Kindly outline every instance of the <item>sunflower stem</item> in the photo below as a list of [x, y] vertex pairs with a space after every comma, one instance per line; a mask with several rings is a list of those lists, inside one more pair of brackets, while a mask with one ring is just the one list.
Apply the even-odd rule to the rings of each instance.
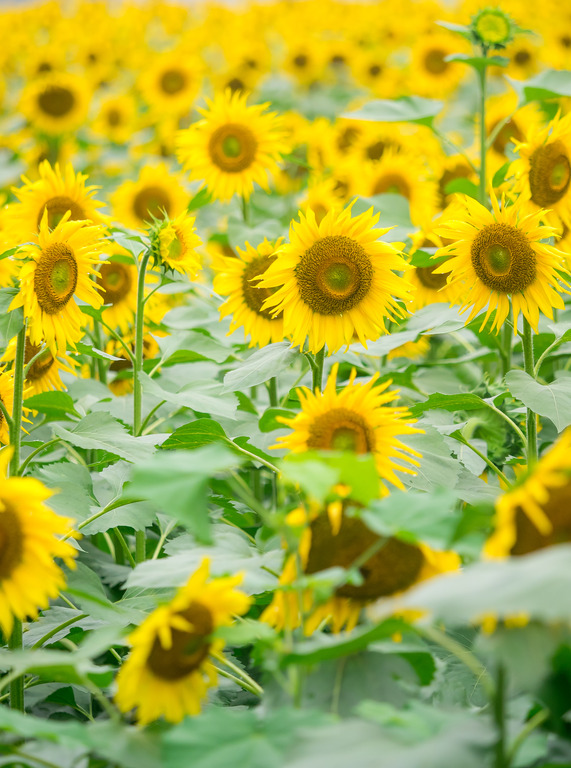
[[312, 371], [313, 375], [312, 388], [314, 392], [317, 388], [321, 393], [322, 389], [323, 370], [325, 351], [325, 345], [314, 355], [314, 362], [315, 364]]
[[[537, 418], [535, 412], [527, 407], [526, 425], [527, 437], [527, 462], [529, 468], [537, 461]], [[527, 318], [523, 317], [523, 333], [522, 337], [524, 357], [524, 369], [526, 373], [535, 379], [535, 373], [532, 329]]]
[[513, 328], [506, 318], [502, 327], [501, 354], [501, 361], [502, 367], [501, 366], [502, 379], [511, 369], [512, 347], [512, 342]]
[[269, 397], [270, 407], [277, 407], [279, 399], [278, 397], [277, 382], [277, 377], [272, 377], [267, 384]]
[[512, 764], [521, 746], [532, 732], [543, 724], [550, 717], [550, 710], [546, 709], [543, 709], [539, 711], [528, 720], [522, 730], [514, 740], [508, 753], [506, 763], [509, 767]]
[[506, 728], [505, 705], [505, 695], [506, 691], [505, 678], [505, 667], [500, 663], [498, 667], [495, 694], [493, 701], [493, 713], [498, 735], [495, 747], [495, 755], [494, 768], [507, 768], [508, 763], [506, 757]]
[[249, 224], [249, 209], [248, 202], [245, 196], [242, 196], [241, 200], [242, 204], [242, 209], [243, 219], [245, 224]]
[[13, 454], [10, 463], [10, 476], [18, 476], [20, 466], [21, 432], [24, 380], [24, 364], [26, 340], [26, 323], [18, 333], [15, 359], [13, 368], [14, 382], [12, 421], [10, 427], [10, 443], [13, 448]]
[[[486, 158], [487, 152], [486, 129], [485, 117], [486, 113], [486, 83], [487, 65], [478, 70], [478, 74], [480, 97], [480, 161], [479, 184], [479, 201], [482, 205], [486, 206]], [[487, 50], [483, 47], [482, 52], [483, 57], [487, 57]]]
[[[105, 360], [99, 357], [96, 358], [98, 378], [100, 382], [106, 385], [107, 383], [107, 370]], [[96, 318], [94, 321], [94, 338], [97, 349], [104, 351], [102, 348], [103, 340], [102, 342], [101, 328], [100, 324]]]
[[[10, 706], [12, 709], [24, 712], [24, 677], [21, 675], [10, 682]], [[9, 646], [10, 650], [20, 650], [23, 646], [23, 635], [22, 624], [20, 620], [15, 618], [12, 633], [9, 640]]]

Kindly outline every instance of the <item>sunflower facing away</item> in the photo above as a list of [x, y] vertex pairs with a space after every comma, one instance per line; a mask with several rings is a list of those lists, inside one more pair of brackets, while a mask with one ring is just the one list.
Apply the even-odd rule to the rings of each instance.
[[[306, 635], [312, 634], [319, 626], [331, 624], [333, 632], [350, 631], [355, 627], [363, 607], [377, 599], [394, 596], [407, 590], [417, 583], [442, 573], [458, 569], [459, 559], [455, 552], [437, 552], [421, 542], [412, 544], [390, 536], [359, 568], [363, 581], [359, 586], [346, 584], [336, 587], [332, 596], [319, 605], [311, 589], [306, 589], [301, 592], [293, 586], [298, 578], [297, 556], [293, 554], [287, 557], [278, 587], [271, 602], [260, 618], [279, 630], [297, 628], [305, 615], [304, 630]], [[288, 524], [304, 527], [299, 546], [299, 561], [304, 574], [310, 575], [335, 567], [341, 567], [349, 570], [362, 555], [380, 541], [381, 537], [370, 530], [360, 518], [349, 513], [359, 505], [347, 499], [336, 499], [321, 509], [314, 509], [309, 513], [301, 507], [288, 515]]]
[[39, 480], [31, 478], [6, 477], [8, 464], [12, 454], [12, 448], [0, 451], [0, 628], [7, 639], [11, 634], [14, 617], [21, 620], [38, 617], [38, 610], [47, 608], [49, 600], [56, 597], [65, 584], [64, 574], [60, 567], [54, 562], [54, 558], [61, 558], [68, 567], [74, 567], [74, 558], [77, 552], [69, 542], [63, 541], [58, 537], [70, 534], [72, 521], [53, 512], [43, 503], [53, 494]]
[[495, 529], [485, 546], [484, 553], [490, 557], [505, 557], [511, 555], [523, 555], [553, 545], [571, 541], [571, 429], [567, 429], [544, 455], [519, 485], [499, 497], [496, 503]]
[[337, 362], [332, 368], [324, 391], [313, 393], [305, 388], [297, 389], [303, 411], [292, 418], [277, 417], [279, 421], [294, 430], [289, 435], [278, 437], [276, 448], [286, 448], [295, 453], [316, 450], [350, 451], [358, 454], [373, 453], [380, 479], [400, 488], [404, 487], [395, 470], [415, 475], [414, 470], [400, 464], [395, 459], [419, 466], [419, 462], [409, 456], [421, 457], [418, 453], [405, 445], [398, 439], [400, 435], [408, 435], [423, 431], [412, 426], [415, 422], [405, 407], [387, 405], [398, 398], [398, 392], [386, 392], [391, 381], [375, 386], [378, 373], [365, 383], [355, 383], [356, 369], [352, 369], [348, 384], [337, 394], [336, 387], [338, 368]]
[[[537, 209], [551, 209], [556, 216], [548, 217], [549, 223], [557, 226], [558, 221], [571, 228], [571, 114], [561, 118], [559, 114], [543, 128], [530, 130], [523, 141], [515, 141], [515, 151], [520, 157], [510, 166], [517, 180], [514, 190], [522, 199], [529, 200]], [[547, 211], [542, 211], [545, 218]]]
[[492, 192], [492, 212], [471, 198], [464, 196], [454, 205], [453, 214], [456, 218], [445, 221], [435, 228], [435, 233], [453, 242], [435, 252], [435, 257], [452, 256], [433, 270], [434, 274], [448, 273], [448, 285], [464, 284], [462, 310], [472, 308], [466, 323], [487, 306], [481, 329], [485, 326], [492, 312], [497, 310], [492, 327], [497, 333], [509, 314], [511, 296], [515, 331], [519, 312], [524, 315], [537, 332], [540, 311], [552, 319], [554, 308], [564, 308], [563, 301], [558, 291], [568, 292], [560, 285], [558, 272], [567, 273], [562, 252], [540, 241], [553, 235], [556, 229], [539, 224], [544, 217], [543, 209], [532, 213], [520, 199], [509, 207], [503, 201], [501, 206]]
[[209, 580], [209, 562], [206, 558], [169, 604], [158, 607], [130, 637], [132, 651], [120, 670], [117, 679], [116, 703], [121, 711], [127, 712], [136, 707], [138, 721], [142, 726], [163, 716], [168, 722], [179, 722], [186, 715], [198, 715], [209, 688], [217, 684], [217, 672], [209, 657], [220, 655], [225, 642], [212, 636], [219, 627], [231, 625], [234, 616], [244, 614], [249, 608], [251, 598], [234, 588], [243, 580], [241, 575]]
[[281, 156], [288, 151], [281, 124], [275, 113], [264, 112], [268, 104], [246, 106], [247, 96], [238, 91], [234, 93], [227, 89], [224, 94], [219, 94], [211, 101], [207, 101], [208, 109], [198, 109], [204, 118], [178, 134], [177, 143], [177, 157], [189, 173], [191, 179], [203, 181], [215, 200], [228, 201], [236, 194], [248, 199], [253, 191], [255, 182], [264, 189], [268, 190], [268, 172], [275, 171]]
[[189, 196], [175, 174], [170, 173], [164, 163], [154, 166], [145, 166], [136, 181], [129, 180], [124, 182], [112, 195], [111, 200], [116, 219], [123, 225], [135, 229], [144, 229], [151, 223], [152, 219], [163, 219], [165, 214], [172, 219], [186, 211]]
[[155, 230], [153, 240], [153, 249], [157, 264], [162, 264], [165, 268], [187, 275], [192, 279], [196, 277], [201, 265], [196, 248], [203, 244], [201, 238], [196, 234], [195, 223], [195, 218], [183, 212], [174, 219], [164, 220]]
[[28, 324], [30, 342], [37, 346], [45, 341], [52, 354], [65, 353], [68, 345], [73, 347], [82, 337], [82, 326], [86, 318], [76, 303], [75, 297], [96, 308], [102, 305], [103, 301], [91, 276], [105, 246], [101, 239], [102, 229], [99, 225], [90, 226], [83, 221], [69, 221], [69, 214], [65, 214], [59, 224], [50, 232], [47, 210], [43, 216], [36, 242], [21, 246], [19, 256], [28, 259], [22, 266], [20, 274], [20, 291], [10, 305], [10, 310], [22, 305]]
[[405, 316], [406, 312], [396, 300], [409, 301], [410, 284], [394, 271], [406, 271], [408, 266], [395, 246], [377, 239], [391, 229], [374, 229], [380, 214], [373, 215], [373, 208], [353, 218], [350, 206], [340, 212], [330, 211], [318, 225], [313, 210], [299, 214], [299, 222], [291, 222], [289, 243], [278, 248], [276, 261], [269, 267], [260, 283], [261, 288], [278, 289], [266, 299], [263, 307], [276, 315], [283, 312], [285, 335], [292, 338], [294, 344], [303, 347], [307, 337], [309, 351], [317, 353], [325, 344], [331, 354], [352, 342], [355, 333], [363, 345], [386, 332], [385, 319]]
[[262, 308], [265, 300], [271, 294], [272, 290], [259, 287], [256, 278], [263, 275], [276, 258], [275, 252], [282, 242], [282, 237], [274, 244], [265, 239], [256, 249], [247, 242], [244, 250], [237, 248], [237, 257], [218, 255], [213, 258], [213, 266], [216, 272], [213, 284], [214, 291], [229, 298], [219, 308], [221, 318], [232, 316], [229, 333], [233, 333], [237, 328], [243, 327], [245, 337], [250, 336], [250, 346], [262, 346], [283, 340], [283, 321], [281, 315], [272, 316], [269, 310]]
[[12, 189], [19, 201], [8, 206], [5, 213], [5, 229], [15, 239], [21, 241], [30, 239], [39, 229], [44, 212], [47, 211], [49, 229], [53, 229], [68, 211], [70, 221], [89, 220], [94, 223], [103, 224], [108, 218], [97, 210], [104, 204], [92, 198], [98, 187], [86, 186], [87, 176], [81, 173], [75, 173], [70, 163], [65, 166], [62, 172], [58, 163], [53, 169], [46, 159], [39, 166], [39, 179], [33, 182], [22, 176], [24, 187]]

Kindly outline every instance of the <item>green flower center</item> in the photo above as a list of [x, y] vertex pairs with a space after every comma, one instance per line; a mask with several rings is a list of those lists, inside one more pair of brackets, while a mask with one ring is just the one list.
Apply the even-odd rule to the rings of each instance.
[[500, 275], [508, 273], [511, 264], [512, 258], [510, 250], [506, 247], [499, 244], [494, 244], [488, 248], [486, 255], [490, 268], [494, 274]]

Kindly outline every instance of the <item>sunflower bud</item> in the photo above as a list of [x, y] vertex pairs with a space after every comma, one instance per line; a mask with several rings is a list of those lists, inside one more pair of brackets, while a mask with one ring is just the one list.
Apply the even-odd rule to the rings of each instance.
[[485, 8], [472, 17], [471, 28], [471, 32], [477, 43], [486, 48], [500, 49], [505, 47], [513, 38], [516, 30], [516, 26], [512, 19], [505, 13], [497, 8]]

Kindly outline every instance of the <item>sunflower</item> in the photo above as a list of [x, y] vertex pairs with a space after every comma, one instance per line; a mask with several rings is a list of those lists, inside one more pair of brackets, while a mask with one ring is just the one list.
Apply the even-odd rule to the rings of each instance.
[[540, 311], [552, 319], [553, 307], [564, 308], [563, 300], [557, 291], [568, 293], [560, 284], [560, 272], [568, 274], [562, 253], [553, 247], [541, 242], [555, 233], [555, 229], [539, 224], [544, 217], [543, 209], [530, 213], [525, 202], [519, 199], [512, 206], [506, 206], [505, 201], [500, 205], [492, 191], [492, 212], [470, 197], [462, 196], [454, 207], [454, 217], [435, 227], [435, 232], [453, 242], [437, 251], [434, 258], [452, 256], [434, 269], [434, 275], [448, 273], [448, 285], [464, 284], [461, 312], [472, 306], [467, 322], [487, 306], [487, 310], [481, 326], [482, 330], [495, 308], [496, 314], [492, 327], [497, 333], [509, 314], [511, 296], [514, 330], [517, 329], [517, 318], [521, 311], [536, 331]]
[[136, 266], [125, 262], [125, 257], [132, 257], [125, 248], [113, 242], [104, 245], [108, 261], [98, 266], [97, 285], [105, 305], [110, 305], [103, 310], [102, 317], [103, 321], [113, 329], [119, 329], [123, 334], [134, 321], [137, 304], [137, 278], [138, 274]]
[[[413, 266], [407, 274], [407, 278], [413, 287], [412, 294], [412, 304], [408, 306], [411, 311], [415, 311], [430, 304], [442, 302], [452, 304], [456, 303], [461, 289], [460, 285], [448, 285], [447, 280], [447, 272], [436, 273], [437, 264], [425, 266]], [[412, 243], [410, 253], [411, 259], [417, 251], [426, 248], [441, 248], [444, 244], [442, 240], [435, 232], [433, 225], [416, 233], [411, 237]]]
[[[324, 391], [313, 393], [305, 388], [297, 389], [303, 411], [292, 418], [278, 417], [279, 421], [293, 430], [290, 434], [277, 438], [277, 444], [272, 448], [286, 448], [296, 454], [311, 450], [344, 450], [359, 454], [372, 453], [381, 481], [387, 481], [399, 488], [405, 488], [394, 470], [414, 475], [415, 471], [398, 463], [395, 459], [420, 467], [420, 463], [406, 454], [418, 457], [422, 456], [401, 442], [399, 436], [423, 432], [411, 426], [416, 422], [405, 407], [387, 405], [398, 398], [398, 392], [386, 392], [391, 380], [375, 386], [378, 373], [365, 383], [355, 383], [356, 370], [352, 369], [349, 380], [341, 392], [337, 393], [336, 384], [338, 368], [337, 362], [332, 368]], [[387, 493], [383, 482], [383, 491]]]
[[46, 75], [30, 82], [25, 88], [22, 94], [20, 106], [22, 112], [31, 124], [40, 132], [51, 135], [57, 135], [68, 132], [72, 132], [82, 126], [86, 120], [90, 101], [90, 91], [86, 80], [75, 75], [64, 73]]
[[[42, 344], [33, 344], [27, 335], [24, 356], [24, 362], [26, 366], [38, 355], [36, 359], [28, 370], [25, 381], [26, 387], [26, 397], [54, 390], [66, 390], [60, 376], [60, 371], [63, 370], [69, 373], [74, 373], [75, 361], [66, 355], [60, 354], [56, 356], [48, 348], [42, 349]], [[17, 339], [15, 337], [9, 342], [1, 361], [11, 362], [15, 360]]]
[[143, 98], [153, 112], [160, 114], [170, 114], [183, 115], [189, 112], [200, 87], [203, 67], [199, 58], [189, 56], [188, 52], [174, 51], [151, 57], [151, 64], [140, 76], [138, 85]]
[[59, 536], [70, 535], [72, 521], [53, 512], [43, 503], [53, 494], [41, 482], [32, 478], [6, 477], [8, 465], [13, 450], [9, 448], [0, 452], [0, 627], [5, 637], [9, 637], [12, 631], [14, 618], [21, 620], [37, 617], [39, 609], [47, 609], [50, 597], [55, 599], [65, 584], [64, 573], [53, 559], [61, 558], [69, 568], [73, 568], [76, 551], [70, 543], [60, 540]]
[[202, 239], [196, 234], [195, 223], [195, 217], [183, 213], [171, 220], [165, 220], [156, 226], [153, 235], [153, 251], [155, 255], [157, 264], [161, 264], [166, 268], [187, 275], [192, 279], [196, 277], [201, 265], [196, 249], [202, 245]]
[[567, 429], [516, 487], [500, 496], [496, 502], [495, 530], [486, 543], [484, 551], [488, 557], [505, 557], [511, 555], [523, 555], [553, 545], [571, 541], [571, 429]]
[[22, 306], [28, 322], [30, 342], [37, 346], [45, 341], [52, 354], [65, 353], [68, 345], [74, 346], [82, 337], [82, 328], [85, 316], [75, 301], [75, 297], [96, 308], [102, 305], [103, 301], [90, 275], [104, 248], [102, 229], [99, 225], [90, 226], [83, 221], [70, 221], [68, 212], [51, 232], [45, 210], [35, 242], [20, 247], [19, 256], [29, 259], [23, 264], [20, 273], [20, 291], [10, 305], [10, 310]]
[[[109, 372], [117, 374], [108, 384], [110, 390], [117, 396], [129, 395], [133, 390], [132, 363], [127, 357], [123, 347], [116, 339], [110, 339], [106, 346], [106, 352], [119, 359], [112, 361], [109, 367]], [[143, 359], [146, 360], [156, 358], [160, 350], [157, 342], [153, 336], [149, 333], [145, 332], [143, 338]], [[134, 335], [133, 330], [131, 330], [123, 335], [123, 340], [134, 352]]]
[[542, 212], [550, 224], [556, 225], [558, 220], [571, 229], [571, 113], [562, 118], [558, 114], [552, 121], [540, 129], [530, 130], [523, 141], [515, 141], [515, 149], [519, 157], [512, 165], [510, 169], [516, 176], [514, 191], [524, 200], [530, 200], [536, 209], [551, 209], [555, 215]]
[[[490, 174], [494, 173], [509, 159], [513, 159], [514, 142], [523, 142], [526, 136], [541, 129], [543, 125], [542, 114], [536, 103], [532, 103], [518, 109], [518, 98], [516, 92], [512, 91], [493, 96], [486, 101], [486, 115], [485, 122], [488, 139], [495, 132], [495, 136], [488, 150], [488, 158]], [[499, 131], [496, 131], [502, 122], [503, 124]]]
[[478, 175], [464, 157], [460, 155], [453, 155], [444, 158], [439, 162], [435, 162], [435, 176], [437, 180], [438, 192], [438, 206], [442, 211], [453, 199], [452, 195], [445, 191], [449, 183], [459, 179], [466, 179], [475, 184], [478, 180]]
[[315, 214], [317, 224], [320, 224], [324, 217], [332, 210], [339, 212], [343, 207], [338, 195], [334, 193], [335, 181], [330, 177], [310, 177], [307, 189], [303, 197], [299, 203], [300, 210], [304, 212], [310, 208]]
[[187, 207], [189, 196], [175, 174], [169, 173], [165, 164], [162, 163], [156, 166], [145, 166], [136, 181], [126, 180], [114, 193], [110, 199], [117, 219], [124, 226], [136, 229], [145, 229], [153, 219], [163, 219], [165, 214], [170, 218], [174, 218], [183, 213]]
[[435, 98], [449, 95], [454, 90], [455, 90], [466, 73], [466, 68], [462, 63], [446, 60], [446, 57], [459, 52], [459, 37], [445, 32], [425, 35], [412, 47], [412, 56], [409, 74], [410, 91], [419, 95]]
[[318, 225], [312, 209], [299, 214], [299, 223], [293, 222], [290, 228], [290, 243], [279, 247], [276, 261], [271, 265], [260, 282], [261, 288], [278, 288], [265, 302], [262, 309], [270, 309], [274, 315], [283, 312], [285, 336], [292, 338], [295, 345], [303, 346], [307, 337], [310, 352], [317, 352], [326, 344], [330, 354], [350, 343], [355, 333], [363, 345], [386, 331], [385, 318], [404, 317], [406, 311], [397, 303], [397, 299], [408, 301], [410, 284], [391, 270], [404, 271], [408, 267], [395, 246], [377, 239], [390, 229], [374, 229], [380, 214], [373, 215], [373, 209], [352, 218], [350, 206], [339, 212], [331, 210]]
[[93, 132], [116, 144], [125, 144], [130, 141], [137, 126], [137, 107], [134, 97], [129, 93], [125, 93], [108, 97], [100, 104], [96, 117], [91, 126]]
[[243, 614], [249, 609], [250, 597], [234, 589], [242, 580], [242, 575], [209, 580], [209, 562], [206, 558], [169, 604], [157, 608], [130, 637], [132, 651], [120, 670], [117, 679], [116, 703], [121, 711], [127, 712], [136, 707], [138, 723], [145, 725], [163, 716], [168, 722], [179, 722], [186, 715], [199, 715], [208, 688], [217, 684], [217, 670], [208, 657], [220, 655], [225, 641], [211, 636], [219, 627], [231, 625], [234, 616]]
[[13, 239], [21, 241], [31, 239], [38, 231], [45, 211], [47, 211], [47, 224], [51, 230], [59, 223], [64, 215], [69, 212], [69, 220], [74, 221], [88, 220], [97, 224], [104, 224], [109, 219], [97, 210], [104, 204], [92, 198], [98, 187], [86, 186], [87, 174], [75, 173], [71, 164], [65, 166], [62, 172], [58, 163], [53, 169], [48, 161], [44, 160], [39, 166], [39, 179], [33, 182], [22, 176], [24, 187], [12, 189], [19, 201], [8, 206], [4, 216], [4, 223], [6, 231]]
[[[382, 537], [371, 531], [359, 517], [348, 512], [360, 506], [346, 498], [338, 498], [321, 508], [313, 509], [309, 512], [303, 508], [296, 509], [287, 517], [290, 525], [303, 528], [298, 553], [287, 557], [278, 587], [270, 604], [262, 614], [261, 620], [280, 630], [297, 628], [303, 623], [304, 633], [310, 636], [319, 626], [331, 624], [333, 632], [351, 631], [356, 625], [363, 607], [376, 600], [397, 595], [434, 576], [459, 568], [459, 559], [455, 552], [441, 552], [433, 550], [423, 543], [409, 543], [390, 536], [383, 542]], [[319, 605], [311, 589], [297, 590], [294, 586], [299, 577], [298, 561], [304, 574], [309, 575], [335, 567], [350, 570], [360, 557], [378, 544], [378, 550], [358, 567], [363, 580], [359, 586], [346, 584], [336, 587], [332, 596]]]
[[250, 335], [249, 347], [256, 346], [262, 347], [270, 343], [283, 340], [283, 320], [280, 314], [273, 317], [269, 310], [261, 308], [266, 298], [271, 295], [272, 291], [256, 285], [256, 278], [262, 276], [276, 259], [275, 253], [284, 238], [280, 238], [276, 243], [270, 243], [266, 238], [256, 249], [247, 242], [244, 250], [237, 248], [237, 257], [219, 255], [214, 258], [213, 264], [216, 274], [213, 283], [214, 292], [230, 297], [219, 307], [220, 319], [232, 315], [229, 334], [243, 326], [245, 338]]
[[404, 358], [410, 361], [420, 360], [425, 358], [430, 349], [430, 340], [422, 337], [417, 341], [413, 341], [407, 342], [389, 352], [387, 356], [388, 360]]
[[264, 189], [268, 190], [268, 172], [276, 170], [280, 155], [289, 151], [284, 139], [281, 123], [275, 113], [264, 112], [268, 104], [246, 106], [247, 95], [227, 90], [223, 94], [219, 94], [211, 101], [207, 99], [208, 109], [198, 109], [204, 118], [178, 134], [177, 149], [178, 158], [193, 179], [203, 181], [215, 200], [229, 201], [235, 193], [247, 200], [250, 196], [256, 183]]

